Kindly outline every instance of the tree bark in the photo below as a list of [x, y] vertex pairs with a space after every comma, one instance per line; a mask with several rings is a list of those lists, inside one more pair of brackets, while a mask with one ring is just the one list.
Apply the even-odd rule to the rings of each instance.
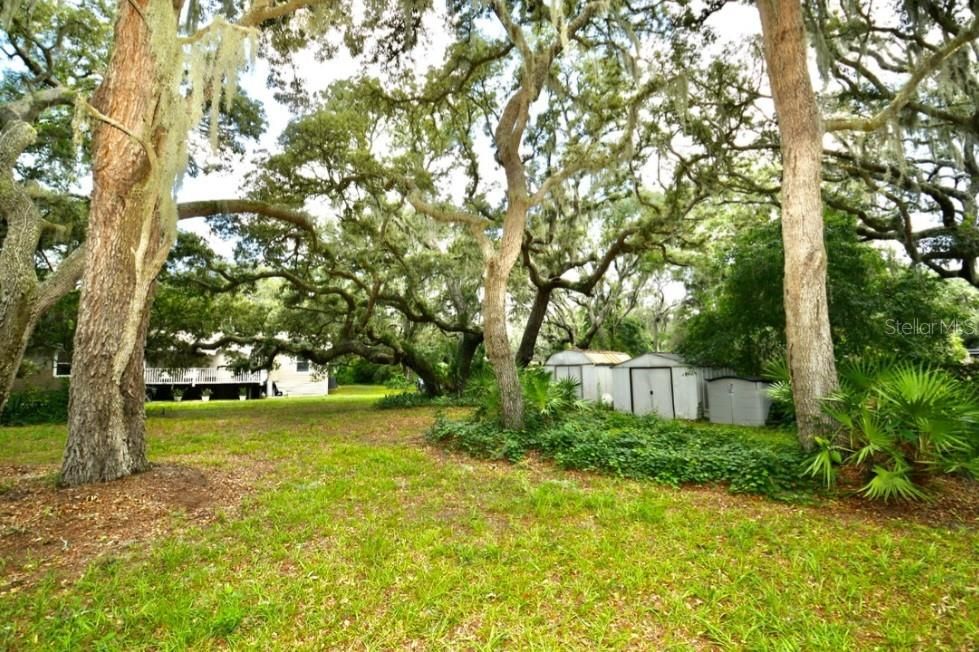
[[0, 411], [1, 413], [10, 395], [14, 381], [23, 359], [34, 324], [32, 317], [30, 294], [8, 293], [4, 287], [3, 295], [15, 294], [8, 303], [8, 296], [3, 296], [2, 317], [0, 321]]
[[827, 302], [826, 275], [827, 260], [824, 239], [823, 207], [820, 193], [823, 125], [808, 71], [806, 41], [800, 0], [757, 0], [762, 26], [765, 60], [779, 127], [783, 165], [781, 200], [782, 233], [785, 253], [784, 270], [784, 304], [786, 316], [787, 357], [791, 376], [800, 443], [806, 451], [812, 448], [815, 436], [827, 427], [827, 419], [821, 409], [821, 400], [838, 387]]
[[[25, 94], [16, 100], [0, 105], [0, 216], [5, 221], [6, 231], [0, 256], [0, 412], [5, 405], [37, 320], [62, 294], [51, 300], [52, 290], [60, 288], [66, 274], [60, 270], [41, 284], [38, 279], [34, 259], [44, 228], [44, 221], [27, 190], [14, 174], [16, 162], [25, 149], [35, 143], [37, 133], [31, 125], [47, 107], [69, 103], [73, 95], [65, 88], [59, 86]], [[72, 286], [77, 280], [76, 276], [69, 281]]]
[[455, 379], [455, 385], [454, 390], [456, 394], [461, 394], [465, 389], [471, 376], [472, 370], [472, 364], [479, 346], [483, 341], [483, 335], [465, 332], [461, 336], [458, 347], [457, 353]]
[[[498, 253], [487, 260], [485, 268], [483, 313], [484, 325], [484, 343], [488, 358], [494, 371], [501, 397], [502, 425], [508, 430], [522, 430], [524, 425], [524, 403], [516, 363], [507, 332], [506, 305], [508, 278], [519, 252], [523, 229], [521, 224], [520, 228], [505, 228]], [[516, 209], [511, 202], [508, 213]]]
[[42, 231], [41, 219], [31, 199], [14, 178], [13, 167], [18, 157], [36, 139], [36, 133], [31, 126], [21, 120], [13, 120], [7, 123], [0, 134], [0, 213], [6, 222], [6, 234], [0, 254], [0, 412], [4, 406], [23, 357], [31, 331], [31, 316], [38, 292], [38, 281], [35, 271], [34, 256]]
[[404, 346], [400, 354], [402, 363], [416, 374], [423, 382], [425, 394], [430, 397], [437, 397], [442, 395], [444, 390], [440, 379], [436, 370], [424, 356], [418, 354], [414, 348], [410, 346]]
[[34, 258], [44, 227], [44, 221], [27, 190], [14, 178], [13, 169], [18, 156], [35, 140], [36, 132], [29, 124], [15, 116], [7, 120], [0, 134], [0, 214], [6, 223], [6, 233], [0, 253], [0, 412], [5, 405], [36, 324], [43, 314], [62, 297], [72, 290], [80, 277], [82, 258], [76, 251], [70, 254], [55, 271], [41, 283], [36, 274]]
[[[55, 272], [32, 290], [29, 294], [34, 299], [26, 300], [23, 296], [7, 304], [5, 301], [0, 313], [0, 412], [8, 399], [15, 379], [31, 337], [40, 318], [63, 297], [74, 289], [82, 273], [84, 258], [84, 250], [76, 250], [66, 258]], [[0, 253], [0, 261], [5, 254]], [[2, 287], [7, 287], [1, 280]]]
[[144, 17], [150, 4], [162, 0], [135, 0], [120, 3], [113, 48], [106, 75], [93, 100], [97, 109], [115, 124], [98, 123], [93, 132], [93, 181], [85, 266], [74, 346], [69, 408], [69, 433], [62, 466], [61, 481], [68, 485], [111, 480], [144, 470], [148, 466], [144, 441], [142, 353], [150, 307], [152, 283], [170, 247], [159, 208], [162, 179], [155, 171], [144, 145], [157, 146], [168, 134], [152, 133], [168, 76], [151, 43], [151, 30], [173, 30], [177, 27], [160, 20], [149, 26]]
[[506, 305], [508, 278], [521, 252], [530, 200], [525, 167], [519, 149], [529, 115], [529, 106], [539, 94], [542, 83], [536, 76], [522, 81], [521, 88], [509, 98], [495, 130], [494, 137], [498, 158], [504, 169], [507, 188], [507, 204], [500, 241], [495, 251], [484, 247], [484, 298], [483, 302], [484, 342], [486, 353], [494, 372], [501, 398], [502, 424], [508, 430], [522, 430], [524, 426], [524, 402], [515, 359], [508, 337]]
[[530, 117], [530, 107], [539, 97], [555, 60], [563, 50], [565, 44], [601, 10], [604, 3], [590, 2], [583, 6], [578, 16], [566, 23], [564, 38], [532, 51], [519, 24], [510, 17], [508, 2], [494, 0], [489, 4], [523, 59], [519, 85], [509, 97], [501, 113], [493, 135], [497, 162], [502, 166], [506, 180], [506, 208], [499, 242], [495, 247], [486, 232], [492, 225], [482, 216], [436, 206], [422, 200], [414, 187], [408, 195], [408, 199], [415, 209], [441, 221], [467, 225], [480, 246], [484, 264], [483, 332], [486, 355], [494, 371], [501, 397], [502, 425], [510, 430], [522, 430], [524, 425], [524, 404], [514, 353], [511, 349], [507, 329], [506, 309], [507, 283], [514, 265], [521, 252], [529, 208], [543, 201], [554, 185], [560, 183], [572, 172], [568, 167], [547, 177], [533, 194], [529, 193], [525, 162], [519, 149]]
[[546, 316], [553, 290], [551, 286], [546, 285], [537, 288], [534, 300], [527, 320], [516, 356], [516, 364], [522, 368], [527, 366], [532, 361], [536, 348], [537, 341]]

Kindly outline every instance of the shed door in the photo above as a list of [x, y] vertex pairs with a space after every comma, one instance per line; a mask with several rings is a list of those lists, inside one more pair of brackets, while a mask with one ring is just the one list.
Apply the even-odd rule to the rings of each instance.
[[732, 399], [732, 423], [743, 425], [763, 425], [768, 414], [764, 414], [764, 390], [762, 384], [751, 382], [740, 382], [733, 388]]
[[675, 418], [673, 402], [671, 375], [670, 369], [634, 368], [630, 370], [632, 393], [632, 400], [633, 412], [638, 415], [654, 413], [665, 418]]
[[734, 404], [736, 392], [734, 380], [723, 380], [721, 381], [715, 381], [721, 386], [720, 399], [717, 404], [711, 406], [711, 410], [717, 410], [716, 421], [719, 423], [736, 424]]
[[579, 398], [583, 398], [583, 370], [581, 365], [576, 366], [556, 366], [554, 374], [555, 380], [558, 381], [569, 379], [574, 380], [577, 384], [577, 389]]

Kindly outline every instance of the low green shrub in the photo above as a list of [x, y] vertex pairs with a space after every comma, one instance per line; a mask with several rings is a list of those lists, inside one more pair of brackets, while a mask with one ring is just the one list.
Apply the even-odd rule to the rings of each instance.
[[518, 461], [527, 451], [527, 437], [525, 433], [503, 430], [495, 422], [482, 420], [450, 420], [439, 414], [435, 422], [426, 435], [429, 441], [442, 444], [476, 457], [488, 459], [505, 459], [511, 461]]
[[768, 394], [772, 401], [768, 422], [783, 425], [794, 424], [796, 420], [790, 374], [787, 360], [783, 355], [769, 360], [764, 366], [763, 374], [771, 383], [768, 390]]
[[551, 459], [564, 468], [602, 472], [626, 477], [648, 479], [673, 485], [689, 483], [726, 483], [732, 491], [781, 496], [814, 489], [816, 484], [802, 473], [805, 457], [794, 444], [787, 445], [750, 436], [735, 428], [726, 428], [620, 413], [603, 406], [577, 400], [577, 388], [573, 383], [553, 381], [545, 370], [525, 370], [521, 375], [525, 404], [525, 429], [520, 432], [502, 429], [499, 420], [499, 396], [494, 387], [484, 382], [472, 395], [481, 398], [477, 410], [469, 420], [449, 420], [440, 416], [428, 433], [428, 439], [478, 457], [516, 461], [532, 451]]
[[407, 377], [405, 373], [399, 371], [392, 374], [383, 381], [383, 386], [389, 389], [409, 389], [415, 387], [415, 382]]
[[945, 370], [908, 362], [879, 359], [850, 361], [840, 367], [840, 389], [824, 401], [824, 409], [841, 427], [835, 437], [818, 439], [819, 450], [811, 459], [807, 470], [810, 475], [821, 478], [830, 487], [835, 481], [837, 468], [843, 465], [855, 467], [862, 471], [867, 481], [860, 491], [867, 498], [887, 500], [894, 498], [913, 500], [926, 497], [923, 484], [929, 476], [939, 473], [965, 472], [979, 478], [979, 395], [973, 385], [962, 382]]
[[[555, 382], [548, 371], [539, 367], [520, 370], [520, 380], [524, 401], [524, 418], [527, 429], [538, 429], [556, 421], [580, 408], [583, 404], [578, 398], [577, 382], [569, 379]], [[501, 407], [500, 394], [494, 377], [489, 373], [471, 380], [464, 395], [477, 409], [474, 417], [480, 420], [499, 422], [501, 418]]]
[[384, 395], [374, 403], [374, 407], [381, 409], [396, 409], [431, 406], [440, 407], [454, 407], [473, 406], [472, 402], [465, 397], [449, 396], [432, 397], [418, 392], [402, 392], [402, 393]]
[[454, 421], [439, 418], [428, 434], [430, 441], [442, 443], [475, 456], [516, 461], [530, 451], [536, 451], [564, 468], [602, 472], [632, 478], [648, 479], [672, 485], [715, 483], [728, 484], [731, 491], [763, 494], [776, 497], [814, 489], [814, 483], [800, 474], [806, 457], [794, 448], [751, 441], [735, 429], [700, 426], [684, 422], [618, 413], [595, 407], [577, 410], [570, 416], [542, 429], [517, 432], [502, 430], [493, 422], [484, 420]]
[[0, 416], [0, 424], [7, 425], [33, 425], [51, 423], [62, 423], [67, 421], [69, 393], [67, 382], [59, 388], [51, 390], [38, 390], [34, 389], [12, 392]]
[[396, 409], [435, 405], [435, 399], [425, 394], [414, 392], [401, 392], [403, 393], [388, 394], [377, 400], [374, 404], [375, 407], [381, 409]]

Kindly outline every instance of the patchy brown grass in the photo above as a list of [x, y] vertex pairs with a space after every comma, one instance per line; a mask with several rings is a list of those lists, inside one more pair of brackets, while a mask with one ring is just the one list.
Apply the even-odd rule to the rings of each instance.
[[57, 571], [67, 581], [77, 577], [89, 563], [103, 555], [119, 553], [135, 545], [170, 534], [182, 524], [193, 525], [210, 523], [222, 512], [236, 509], [245, 495], [252, 491], [265, 465], [251, 459], [219, 469], [202, 469], [173, 463], [155, 464], [147, 472], [113, 482], [70, 488], [57, 488], [54, 482], [56, 469], [47, 465], [0, 465], [0, 483], [5, 489], [0, 495], [0, 595], [31, 584], [51, 570]]
[[932, 526], [947, 527], [964, 527], [979, 529], [979, 482], [965, 477], [944, 476], [930, 479], [926, 488], [930, 497], [923, 501], [894, 500], [889, 502], [871, 501], [859, 496], [855, 489], [842, 489], [833, 497], [825, 501], [820, 507], [842, 516], [880, 521], [897, 520]]
[[0, 435], [0, 516], [0, 649], [769, 649], [832, 650], [977, 649], [975, 552], [978, 544], [967, 484], [950, 489], [963, 506], [945, 510], [942, 522], [970, 523], [969, 527], [935, 527], [894, 505], [879, 513], [850, 498], [817, 499], [803, 506], [729, 493], [725, 487], [672, 487], [565, 469], [535, 455], [515, 464], [482, 461], [423, 444], [421, 436], [434, 414], [426, 409], [378, 411], [363, 405], [295, 400], [160, 409], [149, 421], [150, 452], [160, 465], [145, 474], [115, 483], [71, 490], [55, 489], [53, 479], [64, 429], [4, 429]]

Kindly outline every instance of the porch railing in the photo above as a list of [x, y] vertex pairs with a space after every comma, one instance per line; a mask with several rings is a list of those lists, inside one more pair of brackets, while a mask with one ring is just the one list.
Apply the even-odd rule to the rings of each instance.
[[208, 384], [240, 384], [265, 382], [265, 372], [236, 372], [230, 369], [214, 368], [188, 368], [180, 369], [154, 368], [146, 367], [144, 373], [144, 380], [146, 384], [187, 384], [191, 385]]

